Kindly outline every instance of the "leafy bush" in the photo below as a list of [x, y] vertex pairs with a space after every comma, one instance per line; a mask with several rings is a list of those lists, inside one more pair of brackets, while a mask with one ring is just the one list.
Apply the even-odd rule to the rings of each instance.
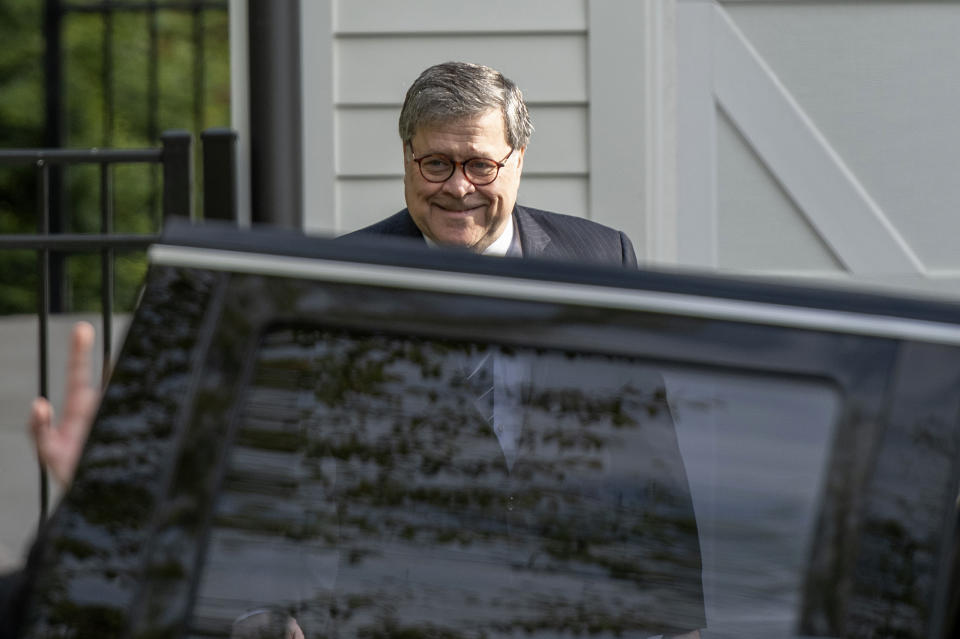
[[[108, 13], [68, 10], [62, 21], [62, 94], [63, 147], [138, 148], [158, 146], [160, 133], [172, 128], [192, 130], [198, 152], [200, 131], [211, 126], [229, 126], [229, 71], [228, 20], [225, 1], [222, 8], [197, 10], [119, 10]], [[0, 148], [36, 148], [45, 146], [45, 120], [43, 3], [32, 0], [5, 0], [0, 6], [0, 87]], [[120, 165], [112, 168], [113, 231], [127, 233], [149, 233], [159, 230], [161, 186], [159, 165]], [[38, 229], [38, 178], [32, 166], [0, 165], [0, 234], [33, 233]], [[95, 165], [73, 165], [63, 171], [64, 232], [98, 232], [100, 228], [100, 168]], [[0, 250], [0, 314], [35, 312], [38, 263], [36, 252]], [[93, 253], [65, 257], [63, 280], [63, 310], [87, 311], [100, 309], [100, 255]], [[120, 311], [132, 308], [147, 265], [143, 253], [121, 253], [116, 256], [115, 295]], [[197, 192], [197, 206], [203, 193]]]

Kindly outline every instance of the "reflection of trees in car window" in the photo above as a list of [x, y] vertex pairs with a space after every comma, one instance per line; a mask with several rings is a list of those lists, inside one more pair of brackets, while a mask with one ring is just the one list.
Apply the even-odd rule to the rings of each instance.
[[[357, 634], [407, 631], [475, 636], [507, 632], [654, 633], [699, 627], [703, 624], [696, 525], [660, 377], [623, 359], [371, 335], [359, 336], [308, 329], [281, 329], [264, 336], [216, 520], [213, 548], [242, 564], [252, 543], [282, 544], [295, 556], [308, 555], [324, 576], [282, 575], [268, 602], [289, 606], [309, 637], [311, 632]], [[516, 464], [506, 464], [504, 440], [476, 403], [495, 376], [475, 373], [492, 354], [520, 367]], [[254, 601], [225, 604], [209, 573], [202, 590], [198, 614], [226, 620]], [[211, 565], [223, 567], [231, 562], [224, 556], [210, 558]], [[246, 596], [266, 595], [260, 586]]]

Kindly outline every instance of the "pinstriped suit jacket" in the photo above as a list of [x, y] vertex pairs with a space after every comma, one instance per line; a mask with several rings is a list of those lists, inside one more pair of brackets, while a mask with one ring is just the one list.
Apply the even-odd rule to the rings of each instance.
[[[637, 268], [637, 260], [632, 243], [624, 233], [589, 220], [516, 205], [513, 214], [516, 221], [524, 257], [537, 257], [571, 261], [617, 265], [633, 268]], [[419, 238], [424, 238], [408, 211], [405, 209], [379, 222], [349, 234], [344, 237], [375, 234]]]

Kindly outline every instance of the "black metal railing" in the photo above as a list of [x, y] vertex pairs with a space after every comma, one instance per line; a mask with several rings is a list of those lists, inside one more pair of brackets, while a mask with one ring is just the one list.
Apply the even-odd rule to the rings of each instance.
[[[112, 148], [120, 143], [121, 130], [128, 144], [157, 145], [162, 121], [176, 121], [197, 135], [212, 123], [224, 122], [229, 108], [222, 65], [229, 55], [227, 31], [228, 0], [43, 0], [44, 79], [44, 146], [57, 149], [69, 144]], [[50, 222], [52, 232], [62, 232], [74, 225], [76, 200], [71, 201], [64, 173], [55, 165], [49, 174]], [[60, 254], [52, 253], [52, 308], [56, 311], [69, 304], [66, 293], [66, 265]], [[160, 177], [151, 170], [150, 206], [136, 212], [156, 219], [160, 206], [157, 196]], [[78, 77], [83, 77], [85, 91], [98, 97], [94, 101], [70, 90]], [[195, 207], [200, 205], [200, 189], [194, 191]], [[172, 73], [178, 80], [173, 84], [163, 78]], [[82, 45], [86, 55], [78, 57], [76, 47]], [[83, 61], [97, 59], [96, 65]], [[130, 34], [139, 36], [131, 42]]]
[[[151, 163], [161, 165], [163, 183], [161, 211], [164, 220], [177, 216], [196, 220], [193, 203], [195, 194], [192, 135], [185, 131], [170, 131], [161, 135], [162, 145], [158, 148], [132, 149], [0, 149], [0, 165], [35, 165], [37, 180], [37, 230], [35, 234], [0, 235], [0, 250], [32, 250], [37, 252], [38, 267], [37, 312], [39, 327], [38, 351], [39, 369], [38, 394], [49, 398], [49, 335], [51, 275], [51, 254], [99, 253], [101, 265], [100, 280], [104, 381], [109, 367], [113, 334], [115, 252], [123, 250], [144, 250], [160, 237], [159, 232], [140, 234], [113, 234], [113, 170], [116, 165]], [[99, 165], [100, 228], [98, 233], [69, 234], [51, 231], [50, 172], [56, 167], [78, 164]], [[202, 162], [204, 173], [203, 218], [236, 221], [235, 132], [228, 129], [211, 129], [203, 133]], [[49, 486], [45, 470], [40, 468], [40, 520], [42, 525], [49, 508]]]

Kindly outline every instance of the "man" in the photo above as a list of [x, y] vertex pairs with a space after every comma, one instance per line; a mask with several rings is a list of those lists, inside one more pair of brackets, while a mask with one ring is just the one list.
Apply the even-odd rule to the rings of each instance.
[[[428, 245], [463, 248], [479, 254], [533, 258], [547, 258], [636, 267], [637, 261], [632, 244], [624, 233], [587, 220], [525, 207], [516, 203], [527, 145], [533, 128], [519, 87], [492, 68], [452, 61], [426, 69], [408, 90], [398, 122], [404, 163], [405, 209], [388, 218], [344, 237], [380, 235], [423, 239]], [[60, 481], [68, 483], [97, 405], [90, 397], [89, 383], [78, 376], [70, 377], [64, 420], [60, 428], [52, 428], [52, 412], [45, 400], [38, 400], [32, 408], [31, 423], [40, 456]], [[89, 351], [87, 328], [79, 328], [74, 337], [71, 370], [85, 360], [84, 350]], [[682, 637], [699, 637], [699, 631], [693, 630]]]
[[[483, 66], [459, 62], [448, 62], [427, 68], [409, 88], [400, 114], [399, 129], [404, 165], [405, 210], [345, 237], [381, 235], [424, 239], [428, 245], [465, 248], [477, 254], [532, 258], [547, 258], [635, 267], [637, 262], [631, 242], [622, 232], [580, 218], [533, 209], [516, 204], [526, 148], [533, 129], [520, 88], [496, 70]], [[669, 437], [683, 485], [686, 485], [671, 423]], [[693, 629], [682, 637], [699, 637], [699, 631]], [[501, 436], [505, 456], [509, 452]]]
[[400, 114], [399, 127], [404, 165], [404, 189], [407, 208], [378, 223], [346, 236], [381, 234], [425, 239], [428, 244], [466, 248], [479, 254], [536, 257], [636, 266], [636, 258], [631, 242], [623, 233], [580, 218], [531, 209], [516, 203], [526, 148], [533, 129], [520, 88], [493, 68], [450, 61], [426, 69], [409, 88]]

